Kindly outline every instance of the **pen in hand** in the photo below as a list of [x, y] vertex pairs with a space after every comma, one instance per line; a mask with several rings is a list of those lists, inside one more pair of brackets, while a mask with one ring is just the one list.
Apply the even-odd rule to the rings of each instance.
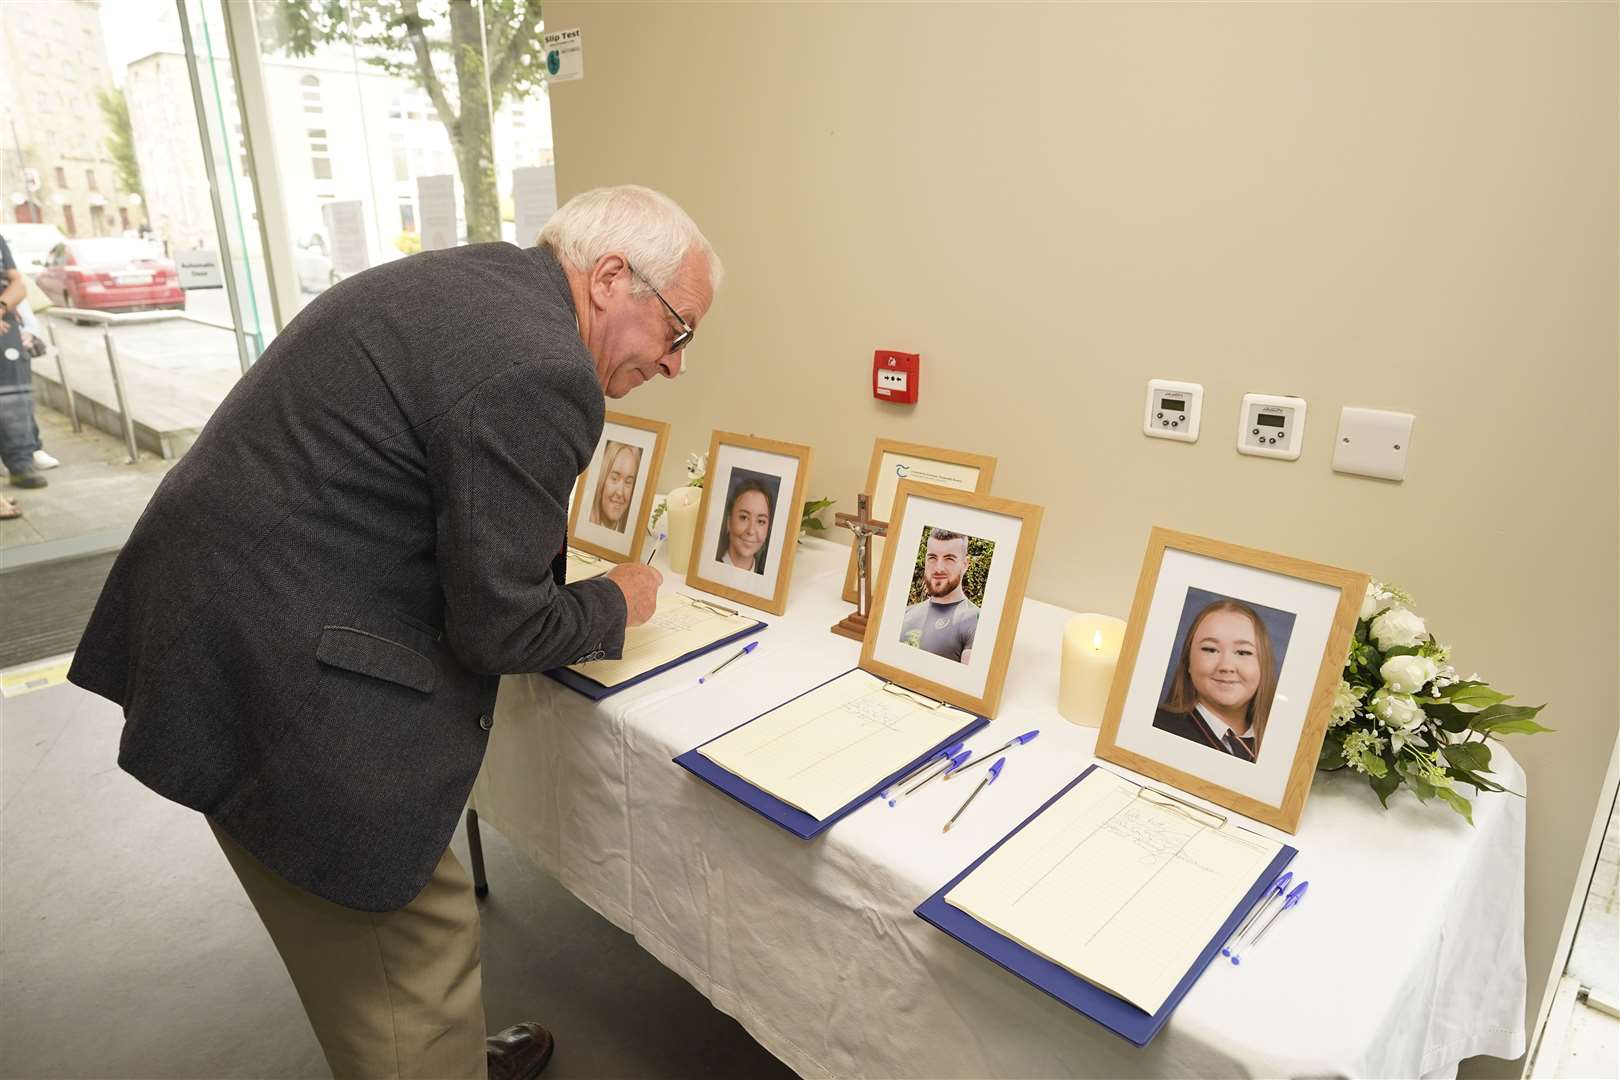
[[664, 532], [660, 532], [654, 541], [645, 562], [649, 566], [658, 549], [659, 544], [665, 540], [668, 534]]

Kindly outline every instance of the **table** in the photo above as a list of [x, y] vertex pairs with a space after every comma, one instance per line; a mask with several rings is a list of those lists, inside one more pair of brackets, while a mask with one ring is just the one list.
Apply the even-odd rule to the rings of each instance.
[[[947, 835], [939, 831], [963, 792], [936, 784], [896, 809], [870, 803], [811, 842], [800, 841], [673, 764], [671, 758], [858, 663], [859, 644], [828, 632], [849, 607], [839, 600], [848, 548], [811, 538], [801, 543], [786, 616], [767, 616], [759, 650], [707, 685], [696, 686], [697, 670], [678, 669], [596, 704], [542, 676], [507, 677], [502, 682], [488, 754], [472, 798], [478, 814], [580, 898], [741, 1023], [757, 1040], [802, 1076], [1425, 1076], [1453, 1074], [1460, 1059], [1481, 1053], [1512, 1059], [1525, 1052], [1524, 800], [1506, 795], [1476, 799], [1473, 828], [1448, 809], [1399, 794], [1386, 813], [1360, 778], [1341, 773], [1317, 778], [1297, 836], [1296, 876], [1312, 880], [1308, 900], [1278, 923], [1240, 969], [1218, 961], [1196, 984], [1154, 1043], [1141, 1050], [1012, 976], [915, 917], [913, 909], [1091, 763], [1096, 731], [1068, 724], [1055, 710], [1064, 608], [1026, 600], [999, 715], [973, 743], [986, 748], [1036, 726], [1041, 737], [1009, 758], [1006, 774]], [[1499, 780], [1524, 792], [1525, 775], [1504, 749], [1495, 749]], [[667, 589], [683, 584], [665, 568]]]

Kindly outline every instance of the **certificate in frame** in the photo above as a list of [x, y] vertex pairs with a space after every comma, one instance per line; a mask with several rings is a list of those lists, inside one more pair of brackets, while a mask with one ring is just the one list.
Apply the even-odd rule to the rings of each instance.
[[[870, 498], [869, 515], [880, 521], [888, 521], [899, 482], [904, 479], [982, 494], [990, 493], [997, 460], [992, 456], [878, 438], [874, 442], [865, 491]], [[856, 552], [852, 546], [841, 596], [848, 603], [860, 604]], [[881, 565], [885, 544], [883, 537], [872, 537], [872, 563], [873, 568]]]

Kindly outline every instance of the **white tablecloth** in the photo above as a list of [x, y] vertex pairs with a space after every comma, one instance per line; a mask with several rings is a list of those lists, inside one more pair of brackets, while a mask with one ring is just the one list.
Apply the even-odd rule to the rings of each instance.
[[[1240, 969], [1218, 960], [1192, 989], [1156, 1040], [1143, 1051], [1059, 1004], [918, 919], [912, 909], [1091, 763], [1095, 732], [1064, 722], [1055, 707], [1063, 608], [1026, 600], [999, 717], [972, 742], [982, 750], [1036, 726], [1041, 737], [1010, 755], [1004, 776], [948, 835], [940, 827], [964, 795], [955, 785], [935, 785], [897, 809], [870, 803], [812, 842], [800, 841], [671, 763], [671, 758], [858, 663], [859, 645], [827, 631], [849, 608], [838, 600], [847, 548], [811, 539], [801, 547], [786, 617], [770, 618], [757, 651], [705, 686], [694, 685], [699, 670], [676, 670], [596, 704], [540, 676], [507, 677], [502, 683], [489, 752], [473, 798], [479, 814], [572, 891], [743, 1024], [757, 1040], [803, 1076], [1416, 1076], [1448, 1073], [1468, 1055], [1515, 1058], [1524, 1052], [1524, 801], [1506, 794], [1476, 799], [1473, 828], [1449, 810], [1399, 795], [1386, 813], [1362, 781], [1345, 773], [1317, 779], [1296, 838], [1295, 876], [1312, 882], [1304, 904], [1280, 920]], [[1523, 792], [1524, 774], [1504, 750], [1495, 751], [1502, 783]]]

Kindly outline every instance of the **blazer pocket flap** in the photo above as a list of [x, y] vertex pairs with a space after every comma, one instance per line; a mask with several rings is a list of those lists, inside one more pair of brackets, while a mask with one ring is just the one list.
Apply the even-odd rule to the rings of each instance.
[[406, 645], [358, 628], [331, 625], [324, 627], [317, 649], [317, 660], [327, 665], [389, 681], [423, 693], [431, 693], [436, 686], [437, 670], [432, 660]]

